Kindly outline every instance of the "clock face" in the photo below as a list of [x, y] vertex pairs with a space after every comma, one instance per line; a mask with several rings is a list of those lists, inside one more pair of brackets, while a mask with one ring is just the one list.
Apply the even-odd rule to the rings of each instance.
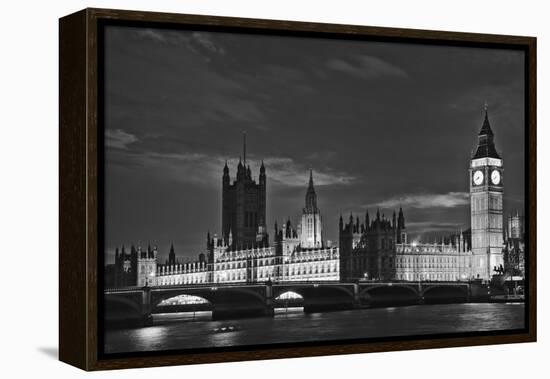
[[499, 171], [497, 170], [493, 170], [491, 174], [491, 180], [494, 185], [498, 185], [499, 184], [501, 180], [501, 176]]
[[482, 184], [484, 176], [483, 172], [480, 170], [478, 170], [474, 172], [473, 177], [473, 181], [475, 185], [479, 185]]

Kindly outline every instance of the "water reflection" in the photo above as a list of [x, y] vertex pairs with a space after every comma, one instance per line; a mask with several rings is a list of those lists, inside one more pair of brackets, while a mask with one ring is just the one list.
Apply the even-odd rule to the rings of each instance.
[[361, 338], [495, 330], [517, 329], [524, 327], [524, 303], [504, 303], [502, 304], [462, 304], [428, 305], [357, 310], [307, 314], [303, 312], [303, 308], [276, 309], [274, 318], [260, 318], [218, 321], [211, 321], [211, 312], [197, 312], [194, 316], [187, 314], [160, 314], [154, 316], [154, 326], [145, 328], [107, 331], [105, 338], [105, 352], [123, 352], [245, 345]]

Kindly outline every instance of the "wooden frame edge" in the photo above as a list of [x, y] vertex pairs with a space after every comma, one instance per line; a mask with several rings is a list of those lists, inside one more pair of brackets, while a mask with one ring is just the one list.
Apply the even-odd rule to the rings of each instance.
[[88, 271], [85, 263], [87, 256], [85, 232], [86, 218], [85, 204], [86, 182], [86, 114], [86, 83], [87, 79], [86, 64], [86, 11], [81, 11], [59, 19], [59, 195], [59, 360], [81, 368], [86, 368], [87, 332], [87, 321], [85, 315], [88, 304], [86, 297], [86, 276]]

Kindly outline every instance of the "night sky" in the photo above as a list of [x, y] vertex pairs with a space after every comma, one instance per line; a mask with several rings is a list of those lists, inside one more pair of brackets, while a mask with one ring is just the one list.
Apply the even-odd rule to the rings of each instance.
[[267, 225], [272, 238], [275, 219], [280, 223], [289, 217], [296, 225], [303, 207], [309, 172], [312, 168], [326, 239], [338, 241], [338, 216], [375, 214], [378, 207], [388, 217], [402, 205], [410, 237], [430, 242], [436, 237], [469, 227], [468, 166], [483, 119], [483, 106], [486, 101], [497, 148], [504, 160], [505, 212], [524, 210], [524, 57], [521, 51], [405, 44], [120, 27], [107, 27], [105, 38], [105, 239], [108, 263], [116, 245], [158, 245], [163, 262], [173, 242], [178, 256], [194, 257], [204, 250], [207, 232], [221, 233], [221, 183], [223, 165], [227, 159], [233, 181], [242, 147], [242, 132], [247, 132], [247, 160], [257, 181], [261, 159], [265, 162], [267, 178]]

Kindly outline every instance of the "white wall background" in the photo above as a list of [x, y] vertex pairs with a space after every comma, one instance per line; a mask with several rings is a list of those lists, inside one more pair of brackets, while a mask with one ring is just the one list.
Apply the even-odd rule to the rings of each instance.
[[368, 377], [388, 377], [456, 378], [501, 376], [514, 378], [543, 371], [547, 366], [549, 348], [548, 295], [549, 276], [544, 272], [548, 265], [546, 231], [550, 226], [546, 213], [550, 210], [547, 196], [549, 175], [545, 165], [550, 162], [550, 149], [544, 147], [550, 142], [545, 105], [549, 102], [548, 69], [550, 65], [548, 10], [544, 1], [406, 1], [308, 1], [290, 0], [255, 1], [233, 0], [174, 0], [36, 1], [13, 0], [2, 2], [0, 58], [0, 178], [0, 263], [0, 332], [0, 372], [4, 378], [38, 376], [64, 378], [81, 376], [82, 372], [56, 360], [57, 349], [58, 181], [58, 74], [58, 18], [87, 6], [291, 20], [538, 36], [538, 175], [539, 243], [538, 259], [539, 343], [330, 357], [280, 360], [122, 371], [91, 374], [108, 378], [191, 377], [256, 377], [273, 378], [305, 376], [327, 378], [347, 376]]

